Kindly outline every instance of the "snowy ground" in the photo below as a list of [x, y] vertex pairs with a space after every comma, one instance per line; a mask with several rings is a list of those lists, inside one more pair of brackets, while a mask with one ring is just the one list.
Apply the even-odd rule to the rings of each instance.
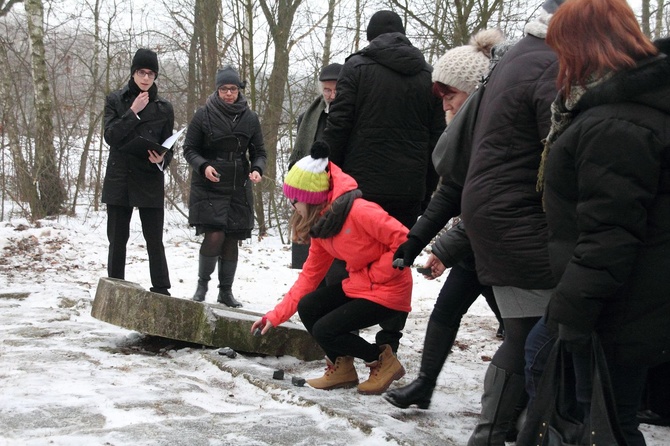
[[[353, 389], [326, 392], [291, 385], [291, 376], [312, 377], [322, 374], [322, 361], [303, 362], [291, 357], [262, 357], [239, 354], [234, 360], [217, 354], [217, 350], [151, 338], [96, 320], [89, 314], [99, 278], [106, 275], [105, 213], [89, 213], [77, 218], [63, 218], [34, 225], [19, 219], [0, 224], [0, 445], [211, 445], [430, 445], [465, 445], [477, 418], [483, 376], [489, 359], [500, 343], [495, 337], [496, 320], [481, 297], [465, 317], [455, 347], [440, 377], [430, 410], [399, 410], [377, 396], [361, 396]], [[263, 313], [272, 308], [299, 273], [289, 268], [291, 253], [278, 236], [246, 241], [240, 251], [240, 262], [234, 292], [246, 308]], [[175, 298], [190, 298], [196, 284], [198, 242], [180, 214], [167, 215], [165, 242]], [[427, 281], [416, 274], [413, 305], [398, 356], [409, 373], [393, 386], [405, 385], [417, 376], [426, 323], [442, 281]], [[128, 253], [126, 279], [149, 288], [146, 253], [136, 213]], [[669, 444], [670, 428], [642, 426], [649, 446]], [[272, 371], [280, 368], [286, 371], [285, 381], [272, 380]], [[359, 375], [365, 379], [366, 369], [357, 363]], [[216, 300], [212, 289], [207, 301]], [[373, 330], [363, 334], [373, 338]]]

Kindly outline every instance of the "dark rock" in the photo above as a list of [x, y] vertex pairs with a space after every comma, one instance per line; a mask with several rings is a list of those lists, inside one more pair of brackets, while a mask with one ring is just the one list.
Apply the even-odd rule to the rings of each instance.
[[280, 369], [273, 371], [273, 379], [278, 380], [283, 380], [284, 378], [284, 370]]

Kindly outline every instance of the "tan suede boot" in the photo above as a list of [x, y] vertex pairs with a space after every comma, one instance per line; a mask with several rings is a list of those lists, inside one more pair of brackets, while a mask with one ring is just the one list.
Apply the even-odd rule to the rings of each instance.
[[326, 360], [327, 365], [325, 373], [322, 377], [307, 380], [306, 383], [315, 389], [329, 390], [337, 388], [349, 388], [357, 385], [359, 381], [357, 373], [353, 364], [354, 358], [351, 356], [345, 356], [341, 357], [337, 357], [334, 364], [327, 356]]
[[405, 369], [397, 359], [389, 345], [383, 345], [379, 347], [381, 352], [378, 360], [371, 363], [366, 363], [366, 366], [370, 367], [370, 376], [368, 380], [358, 385], [358, 393], [365, 394], [375, 395], [380, 394], [387, 390], [392, 382], [401, 378], [405, 375]]

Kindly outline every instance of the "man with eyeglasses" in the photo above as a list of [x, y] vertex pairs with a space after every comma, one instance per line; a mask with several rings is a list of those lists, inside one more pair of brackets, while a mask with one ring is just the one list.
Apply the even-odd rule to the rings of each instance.
[[[337, 81], [342, 65], [338, 63], [332, 63], [321, 69], [319, 76], [321, 95], [313, 101], [306, 111], [299, 116], [297, 123], [297, 134], [289, 160], [288, 170], [296, 162], [309, 154], [314, 141], [322, 139], [331, 103], [335, 99]], [[301, 269], [307, 257], [309, 246], [309, 240], [294, 240], [292, 246], [292, 268]]]
[[174, 112], [171, 103], [159, 96], [155, 80], [159, 72], [158, 59], [154, 51], [142, 48], [135, 51], [130, 70], [131, 76], [127, 85], [109, 95], [106, 100], [104, 119], [104, 138], [110, 149], [102, 194], [102, 202], [107, 205], [107, 232], [109, 243], [108, 266], [108, 277], [125, 279], [126, 246], [129, 236], [131, 219], [134, 207], [138, 208], [148, 253], [150, 274], [152, 286], [149, 290], [169, 296], [170, 281], [164, 247], [162, 239], [164, 219], [164, 172], [173, 157], [173, 149], [160, 153], [148, 147], [146, 153], [140, 156], [119, 150], [125, 145], [139, 136], [156, 143], [160, 144], [173, 134]]

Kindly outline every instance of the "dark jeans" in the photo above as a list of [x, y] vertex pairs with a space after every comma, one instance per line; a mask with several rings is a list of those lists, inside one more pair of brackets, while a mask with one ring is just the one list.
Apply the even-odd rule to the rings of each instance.
[[[638, 428], [637, 413], [644, 387], [648, 368], [642, 365], [623, 365], [612, 363], [613, 358], [608, 357], [606, 352], [606, 356], [619, 423], [629, 446], [642, 446], [646, 444], [643, 436]], [[555, 342], [556, 338], [546, 325], [543, 317], [531, 331], [527, 339], [525, 351], [526, 363], [526, 387], [531, 400], [528, 407], [536, 396], [538, 382], [543, 371], [550, 351]], [[591, 360], [590, 353], [573, 352], [572, 357], [575, 376], [575, 399], [580, 406], [588, 408], [591, 400]]]
[[[379, 323], [381, 330], [376, 333], [375, 339], [377, 345], [390, 345], [394, 353], [397, 352], [402, 333], [409, 313], [399, 312], [396, 316], [390, 319], [384, 320]], [[346, 264], [343, 260], [335, 259], [326, 276], [325, 281], [327, 286], [340, 285], [342, 281], [348, 277], [348, 273], [346, 270]]]
[[[142, 232], [147, 245], [152, 291], [167, 291], [170, 287], [169, 273], [162, 238], [163, 234], [164, 208], [138, 208], [142, 227]], [[130, 223], [134, 207], [107, 205], [108, 220], [107, 225], [107, 233], [109, 242], [108, 265], [108, 276], [112, 278], [125, 279], [126, 247], [130, 233]]]
[[324, 287], [306, 295], [299, 301], [298, 308], [299, 315], [308, 332], [312, 335], [331, 361], [341, 356], [351, 356], [360, 358], [367, 362], [376, 361], [379, 357], [380, 352], [377, 344], [371, 344], [354, 332], [369, 327], [398, 316], [401, 312], [362, 298], [353, 298], [346, 296], [340, 284]]
[[500, 323], [502, 320], [491, 287], [482, 285], [478, 279], [476, 271], [463, 268], [458, 265], [454, 265], [451, 269], [439, 293], [430, 318], [456, 331], [457, 331], [460, 325], [462, 317], [480, 295], [484, 296]]

